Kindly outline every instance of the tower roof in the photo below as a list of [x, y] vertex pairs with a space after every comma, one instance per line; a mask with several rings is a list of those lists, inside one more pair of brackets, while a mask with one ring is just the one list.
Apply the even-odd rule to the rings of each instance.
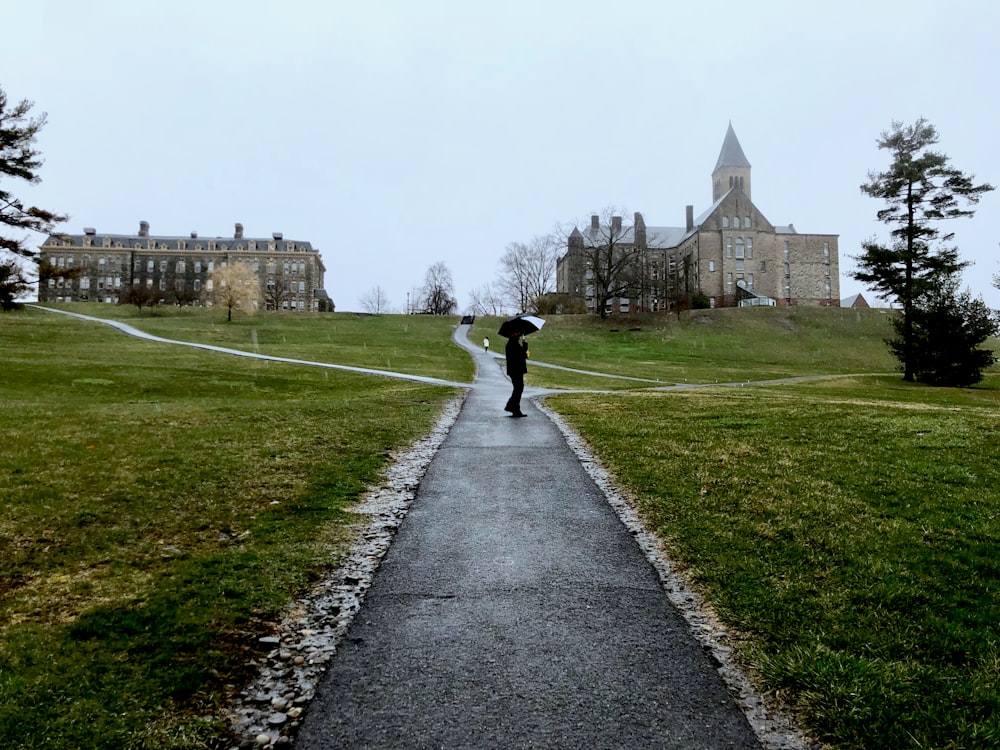
[[750, 168], [750, 164], [746, 157], [730, 122], [715, 169], [713, 171], [717, 170], [723, 167], [739, 167]]

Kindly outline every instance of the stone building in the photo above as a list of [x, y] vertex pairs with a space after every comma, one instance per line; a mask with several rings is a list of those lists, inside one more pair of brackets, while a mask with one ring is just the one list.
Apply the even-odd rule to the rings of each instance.
[[839, 275], [838, 234], [800, 234], [793, 225], [773, 225], [751, 199], [751, 167], [730, 123], [712, 176], [713, 204], [696, 218], [693, 206], [687, 206], [684, 226], [647, 226], [640, 212], [634, 214], [632, 226], [622, 224], [622, 217], [592, 217], [590, 227], [574, 230], [568, 239], [566, 252], [557, 262], [557, 292], [583, 298], [589, 311], [610, 313], [667, 310], [679, 304], [690, 304], [696, 296], [702, 296], [712, 308], [745, 305], [804, 305], [839, 306]]
[[[149, 234], [149, 224], [143, 220], [136, 235], [98, 233], [94, 228], [85, 228], [83, 234], [52, 233], [40, 248], [40, 259], [47, 262], [53, 271], [39, 286], [39, 301], [60, 302], [89, 301], [108, 303], [125, 302], [130, 290], [144, 287], [156, 298], [172, 304], [211, 304], [213, 285], [212, 275], [216, 268], [240, 261], [251, 267], [259, 279], [259, 291], [255, 303], [258, 308], [303, 311], [333, 311], [333, 304], [323, 288], [325, 268], [319, 253], [309, 242], [286, 240], [277, 232], [269, 238], [245, 238], [242, 224], [236, 223], [233, 238], [186, 236], [159, 236]], [[72, 274], [59, 274], [63, 269], [76, 271]]]

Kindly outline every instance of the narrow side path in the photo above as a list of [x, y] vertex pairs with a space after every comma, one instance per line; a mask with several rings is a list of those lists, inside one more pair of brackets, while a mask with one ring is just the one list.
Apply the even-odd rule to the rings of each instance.
[[184, 346], [235, 356], [270, 361], [347, 371], [413, 381], [435, 385], [441, 385], [466, 389], [471, 387], [469, 383], [464, 383], [429, 377], [376, 369], [275, 356], [207, 344], [170, 339], [150, 334], [120, 321], [95, 317], [69, 311], [46, 307], [39, 305], [28, 305], [31, 307], [53, 313], [61, 314], [106, 325], [132, 336], [153, 342]]
[[[479, 373], [459, 417], [431, 463], [409, 511], [306, 714], [295, 745], [302, 750], [342, 748], [760, 748], [758, 740], [721, 680], [714, 663], [667, 600], [658, 576], [552, 422], [526, 400], [527, 419], [511, 419], [502, 410], [510, 385], [491, 356], [475, 351]], [[455, 340], [471, 350], [462, 330]]]

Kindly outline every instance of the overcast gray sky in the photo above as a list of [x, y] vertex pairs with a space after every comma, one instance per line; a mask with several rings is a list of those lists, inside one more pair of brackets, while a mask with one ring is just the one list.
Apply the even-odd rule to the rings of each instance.
[[[842, 296], [865, 290], [846, 276], [864, 238], [888, 233], [873, 217], [881, 204], [860, 194], [859, 184], [889, 162], [874, 142], [893, 121], [926, 117], [940, 131], [940, 148], [957, 168], [1000, 186], [1000, 151], [997, 147], [1000, 4], [992, 0], [841, 0], [672, 1], [510, 0], [495, 4], [461, 0], [170, 0], [34, 0], [5, 7], [0, 82], [11, 100], [30, 99], [50, 118], [37, 143], [45, 158], [41, 184], [15, 193], [44, 208], [70, 214], [67, 230], [131, 233], [146, 219], [153, 234], [231, 236], [236, 221], [255, 237], [277, 232], [320, 248], [327, 269], [326, 286], [340, 310], [360, 310], [360, 295], [379, 284], [399, 311], [432, 264], [442, 260], [451, 271], [462, 310], [472, 289], [493, 281], [504, 247], [614, 206], [641, 212], [649, 225], [682, 226], [687, 203], [699, 213], [711, 204], [711, 174], [730, 120], [753, 167], [753, 201], [770, 221], [806, 232], [839, 233]], [[1000, 308], [1000, 293], [989, 281], [1000, 268], [997, 224], [1000, 192], [984, 197], [974, 219], [951, 222], [963, 258], [976, 261], [965, 280], [993, 308]]]

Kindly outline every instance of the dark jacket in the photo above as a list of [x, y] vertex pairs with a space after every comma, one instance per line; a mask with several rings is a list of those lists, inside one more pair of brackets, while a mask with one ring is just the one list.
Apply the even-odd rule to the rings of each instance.
[[505, 348], [507, 371], [508, 376], [515, 374], [524, 374], [527, 372], [526, 359], [526, 347], [523, 345], [520, 337], [508, 339]]

